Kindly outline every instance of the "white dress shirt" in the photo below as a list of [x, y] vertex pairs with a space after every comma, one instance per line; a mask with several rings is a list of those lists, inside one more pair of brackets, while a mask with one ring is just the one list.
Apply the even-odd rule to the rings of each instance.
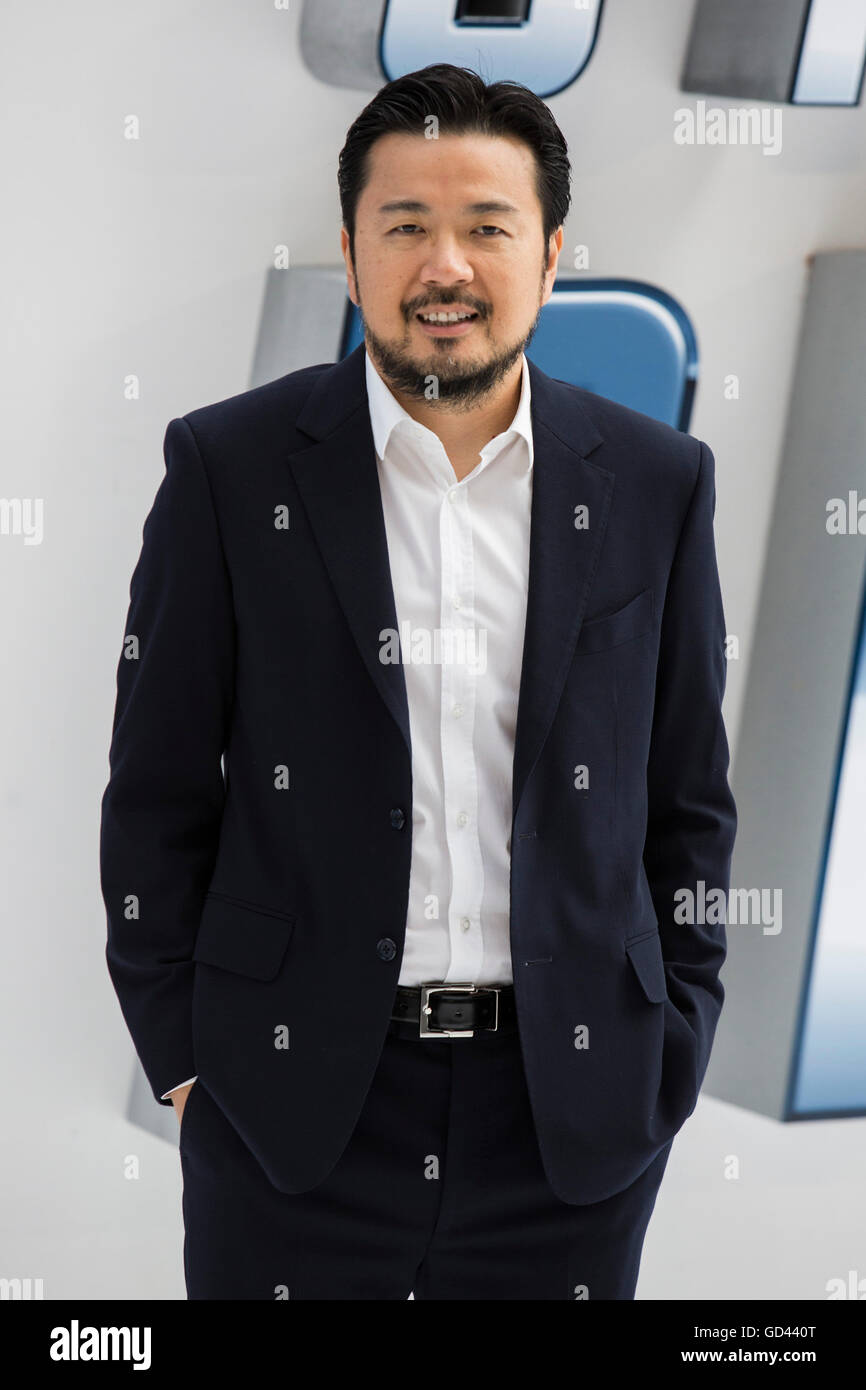
[[[533, 449], [528, 365], [523, 356], [521, 398], [510, 427], [486, 444], [474, 469], [459, 483], [439, 437], [404, 411], [366, 354], [366, 378], [409, 709], [412, 756], [412, 845], [407, 922], [399, 985], [438, 982], [511, 984], [509, 879], [513, 752], [527, 602]], [[437, 653], [435, 629], [443, 633]]]
[[390, 648], [403, 661], [412, 743], [412, 845], [405, 943], [398, 983], [409, 986], [431, 983], [511, 984], [513, 980], [510, 949], [510, 846], [514, 741], [527, 603], [533, 450], [528, 365], [522, 357], [522, 393], [512, 424], [483, 447], [476, 467], [459, 483], [438, 435], [413, 419], [400, 405], [365, 352], [367, 394], [377, 462], [399, 636]]

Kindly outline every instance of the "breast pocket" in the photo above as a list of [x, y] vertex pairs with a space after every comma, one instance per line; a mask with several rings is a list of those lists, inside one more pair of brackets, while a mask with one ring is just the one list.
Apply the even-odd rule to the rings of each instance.
[[259, 980], [266, 981], [274, 979], [280, 969], [295, 926], [295, 915], [212, 892], [207, 892], [192, 957], [194, 961]]
[[653, 590], [645, 589], [616, 611], [584, 622], [579, 633], [576, 649], [581, 654], [611, 649], [645, 634], [652, 629], [654, 617]]

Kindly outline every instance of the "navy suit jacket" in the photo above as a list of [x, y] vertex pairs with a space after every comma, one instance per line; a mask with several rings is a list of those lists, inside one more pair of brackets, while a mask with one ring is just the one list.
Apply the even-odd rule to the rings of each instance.
[[[340, 1158], [362, 1109], [385, 1039], [399, 975], [407, 910], [412, 826], [411, 732], [402, 665], [380, 662], [380, 632], [398, 628], [360, 347], [339, 363], [318, 364], [170, 421], [164, 439], [166, 471], [143, 529], [142, 551], [132, 576], [101, 822], [100, 865], [108, 922], [107, 965], [154, 1096], [196, 1073], [278, 1190], [296, 1194], [320, 1184]], [[721, 705], [725, 683], [724, 621], [714, 546], [714, 459], [706, 444], [631, 409], [546, 375], [530, 362], [534, 462], [528, 600], [514, 750], [510, 933], [520, 1042], [541, 1154], [551, 1187], [568, 1204], [599, 1202], [633, 1182], [693, 1112], [723, 1000], [725, 917], [699, 911], [707, 893], [727, 898], [736, 820]], [[695, 893], [698, 921], [684, 921], [675, 894]]]

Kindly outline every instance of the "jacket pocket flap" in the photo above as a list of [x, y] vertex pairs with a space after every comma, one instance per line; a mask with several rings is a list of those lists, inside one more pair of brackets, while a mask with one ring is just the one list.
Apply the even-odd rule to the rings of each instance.
[[236, 900], [207, 893], [193, 952], [193, 960], [261, 980], [272, 980], [279, 971], [294, 928], [295, 916], [262, 907], [255, 907]]
[[647, 998], [651, 1002], [661, 1002], [668, 998], [665, 973], [659, 932], [656, 930], [646, 935], [625, 943], [626, 952]]
[[616, 612], [583, 622], [578, 638], [577, 650], [583, 653], [612, 648], [642, 635], [651, 629], [653, 622], [653, 590], [647, 589], [637, 595]]

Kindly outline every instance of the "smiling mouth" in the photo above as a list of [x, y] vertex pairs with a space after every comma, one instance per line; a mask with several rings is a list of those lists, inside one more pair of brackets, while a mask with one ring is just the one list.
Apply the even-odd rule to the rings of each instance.
[[475, 321], [479, 316], [476, 311], [469, 312], [461, 311], [433, 311], [429, 313], [419, 310], [415, 317], [423, 323], [435, 326], [446, 326], [451, 324]]
[[428, 313], [419, 310], [415, 315], [415, 320], [427, 339], [455, 341], [471, 334], [475, 325], [480, 319], [479, 312], [451, 311], [435, 311]]

